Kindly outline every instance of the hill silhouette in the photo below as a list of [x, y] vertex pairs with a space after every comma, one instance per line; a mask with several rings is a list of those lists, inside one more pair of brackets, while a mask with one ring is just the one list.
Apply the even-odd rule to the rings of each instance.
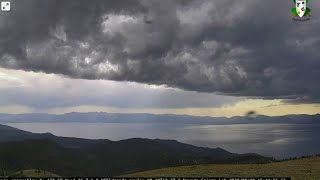
[[320, 114], [310, 115], [296, 115], [274, 116], [267, 116], [255, 114], [252, 117], [252, 114], [248, 116], [236, 116], [228, 118], [224, 117], [212, 117], [206, 116], [206, 117], [183, 115], [161, 114], [128, 113], [116, 113], [94, 112], [82, 113], [76, 112], [71, 113], [61, 114], [60, 115], [46, 114], [33, 113], [27, 114], [0, 114], [0, 123], [39, 123], [62, 122], [80, 122], [97, 123], [101, 122], [108, 123], [169, 123], [192, 124], [220, 125], [223, 124], [248, 124], [271, 123], [303, 124], [319, 124]]
[[48, 133], [42, 134], [30, 133], [6, 126], [0, 125], [0, 137], [6, 136], [6, 140], [2, 138], [0, 145], [0, 167], [9, 173], [27, 169], [40, 169], [64, 176], [113, 176], [142, 171], [160, 168], [187, 165], [215, 163], [265, 163], [273, 161], [273, 158], [264, 157], [257, 154], [239, 154], [231, 153], [220, 148], [203, 148], [181, 143], [175, 140], [145, 139], [137, 138], [118, 141], [102, 140], [93, 140], [73, 138], [58, 137]]

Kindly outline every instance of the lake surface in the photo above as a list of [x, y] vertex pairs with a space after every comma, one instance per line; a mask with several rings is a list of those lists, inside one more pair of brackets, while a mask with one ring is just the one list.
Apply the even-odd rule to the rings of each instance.
[[320, 154], [320, 125], [304, 124], [305, 125], [289, 124], [248, 124], [226, 125], [199, 125], [199, 126], [183, 124], [166, 124], [156, 123], [152, 124], [128, 123], [42, 123], [10, 123], [9, 126], [36, 133], [42, 133], [49, 132], [57, 136], [76, 137], [91, 139], [103, 139], [118, 140], [131, 138], [170, 139], [174, 139], [184, 143], [213, 148], [220, 147], [231, 152], [238, 153], [257, 153], [268, 156], [272, 156], [278, 158], [285, 158], [305, 155]]

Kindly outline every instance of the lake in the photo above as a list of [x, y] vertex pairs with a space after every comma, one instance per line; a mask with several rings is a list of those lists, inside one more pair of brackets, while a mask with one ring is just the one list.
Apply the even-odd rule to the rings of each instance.
[[297, 156], [317, 154], [320, 153], [320, 125], [306, 124], [247, 124], [225, 125], [200, 125], [152, 123], [147, 123], [143, 124], [139, 123], [9, 123], [7, 125], [35, 133], [42, 133], [49, 132], [57, 136], [76, 137], [91, 139], [103, 139], [118, 140], [132, 138], [148, 138], [153, 139], [157, 138], [162, 139], [174, 139], [184, 143], [205, 147], [210, 147], [214, 148], [219, 147], [234, 153], [258, 153], [262, 155], [271, 156], [279, 159]]

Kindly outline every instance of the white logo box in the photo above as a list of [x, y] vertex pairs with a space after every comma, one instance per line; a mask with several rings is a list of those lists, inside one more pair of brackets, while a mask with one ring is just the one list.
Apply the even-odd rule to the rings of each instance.
[[1, 11], [10, 11], [10, 2], [8, 1], [2, 1], [1, 4]]

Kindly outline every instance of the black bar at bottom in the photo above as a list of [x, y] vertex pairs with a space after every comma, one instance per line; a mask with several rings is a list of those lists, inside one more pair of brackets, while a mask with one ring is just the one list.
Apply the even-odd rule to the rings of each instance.
[[291, 178], [289, 177], [155, 177], [151, 178], [145, 177], [140, 178], [130, 177], [118, 177], [120, 178], [114, 177], [42, 177], [44, 178], [39, 177], [35, 178], [31, 177], [10, 177], [6, 178], [0, 177], [0, 180], [291, 180]]

